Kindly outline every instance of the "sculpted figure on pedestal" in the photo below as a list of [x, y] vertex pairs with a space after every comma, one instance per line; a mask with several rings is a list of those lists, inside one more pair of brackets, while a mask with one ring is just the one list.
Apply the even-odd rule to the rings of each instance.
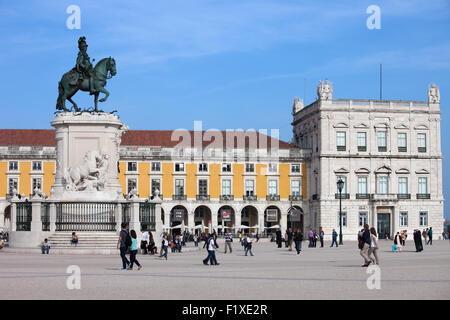
[[323, 81], [320, 81], [317, 90], [318, 98], [321, 100], [331, 100], [332, 98], [332, 92], [333, 92], [331, 83], [327, 80]]
[[440, 103], [440, 94], [439, 89], [435, 84], [431, 84], [431, 85], [428, 91], [428, 102], [431, 103]]

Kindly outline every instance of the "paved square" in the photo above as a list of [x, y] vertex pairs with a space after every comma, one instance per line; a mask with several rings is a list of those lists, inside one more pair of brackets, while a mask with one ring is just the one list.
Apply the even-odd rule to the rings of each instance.
[[[413, 242], [408, 242], [405, 250], [400, 253], [391, 253], [391, 241], [380, 241], [381, 279], [381, 289], [368, 290], [366, 268], [360, 267], [362, 262], [356, 242], [349, 242], [338, 248], [330, 248], [327, 241], [324, 248], [307, 248], [307, 243], [300, 255], [283, 248], [279, 250], [274, 243], [256, 243], [253, 249], [255, 256], [244, 256], [243, 248], [234, 241], [232, 254], [223, 254], [223, 243], [217, 256], [220, 266], [204, 266], [201, 260], [207, 255], [205, 250], [170, 254], [167, 261], [150, 256], [137, 256], [143, 266], [142, 270], [120, 271], [121, 261], [119, 256], [99, 256], [20, 254], [0, 250], [0, 299], [187, 299], [403, 299], [450, 299], [450, 246], [448, 241], [435, 240], [433, 246], [425, 246], [422, 253], [415, 253]], [[69, 290], [66, 286], [68, 275], [65, 271], [69, 265], [78, 265], [81, 270], [81, 290]]]

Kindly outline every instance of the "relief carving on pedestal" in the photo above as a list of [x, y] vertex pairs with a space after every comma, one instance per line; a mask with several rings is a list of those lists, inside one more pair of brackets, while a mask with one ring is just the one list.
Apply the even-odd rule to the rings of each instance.
[[107, 172], [109, 161], [108, 162], [109, 156], [103, 152], [99, 152], [95, 150], [90, 150], [85, 155], [82, 164], [76, 167], [70, 168], [65, 172], [66, 188], [67, 191], [103, 191], [105, 186]]

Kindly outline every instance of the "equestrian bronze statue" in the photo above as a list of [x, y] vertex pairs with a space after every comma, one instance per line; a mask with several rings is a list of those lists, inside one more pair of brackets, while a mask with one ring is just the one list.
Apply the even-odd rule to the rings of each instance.
[[73, 110], [77, 112], [82, 111], [72, 99], [72, 96], [76, 94], [79, 90], [86, 91], [95, 96], [95, 107], [94, 111], [98, 113], [98, 98], [100, 91], [106, 95], [99, 102], [103, 102], [107, 100], [109, 93], [105, 88], [106, 84], [106, 80], [116, 75], [116, 64], [114, 58], [105, 58], [101, 60], [93, 67], [87, 52], [87, 45], [85, 37], [80, 37], [78, 41], [79, 52], [77, 57], [76, 66], [71, 70], [63, 75], [58, 85], [59, 95], [57, 100], [56, 109], [63, 111], [71, 111], [65, 107], [65, 101], [68, 100], [73, 104]]

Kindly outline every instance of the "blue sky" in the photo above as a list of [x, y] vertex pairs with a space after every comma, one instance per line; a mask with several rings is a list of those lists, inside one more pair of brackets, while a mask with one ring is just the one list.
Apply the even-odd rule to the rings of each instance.
[[[97, 61], [104, 57], [112, 56], [116, 59], [118, 75], [108, 82], [107, 88], [111, 93], [109, 100], [100, 107], [106, 110], [118, 109], [121, 119], [133, 129], [193, 129], [193, 120], [202, 120], [204, 129], [216, 128], [221, 129], [280, 129], [280, 137], [288, 142], [291, 138], [291, 107], [295, 95], [310, 103], [315, 99], [317, 81], [327, 78], [334, 84], [334, 98], [353, 98], [374, 99], [379, 97], [379, 64], [383, 63], [383, 99], [426, 100], [428, 84], [435, 83], [440, 87], [442, 115], [442, 146], [445, 157], [450, 147], [450, 130], [448, 113], [450, 85], [450, 0], [425, 1], [409, 0], [374, 1], [225, 0], [217, 1], [190, 0], [150, 1], [14, 1], [0, 0], [0, 38], [3, 46], [0, 51], [2, 128], [50, 128], [49, 121], [55, 110], [58, 80], [75, 64], [78, 38], [83, 35], [87, 37], [89, 55]], [[381, 30], [370, 30], [366, 27], [367, 7], [374, 4], [381, 8]], [[81, 8], [81, 30], [68, 30], [66, 8], [73, 3]], [[446, 199], [450, 199], [450, 179], [449, 160], [444, 158], [444, 190]], [[86, 93], [73, 97], [78, 105], [89, 106], [93, 103]], [[446, 201], [446, 213], [449, 218], [450, 201]]]

